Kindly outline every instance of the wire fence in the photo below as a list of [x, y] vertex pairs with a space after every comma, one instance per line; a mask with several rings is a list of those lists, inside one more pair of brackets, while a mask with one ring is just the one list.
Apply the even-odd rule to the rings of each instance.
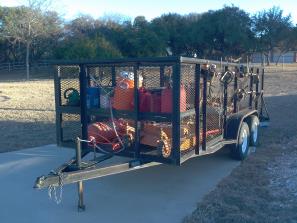
[[[24, 62], [9, 62], [7, 63], [0, 63], [0, 71], [4, 71], [9, 72], [17, 71], [26, 70], [26, 63]], [[33, 69], [46, 68], [50, 66], [46, 61], [40, 61], [30, 64], [30, 69]]]

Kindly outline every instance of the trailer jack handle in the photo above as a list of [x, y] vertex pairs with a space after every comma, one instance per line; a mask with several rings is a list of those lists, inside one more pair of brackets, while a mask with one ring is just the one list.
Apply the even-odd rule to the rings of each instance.
[[[83, 186], [83, 181], [81, 180], [77, 182], [78, 186], [78, 199], [79, 197], [78, 204], [78, 212], [83, 211], [85, 210], [85, 206], [83, 200], [83, 191], [84, 193]], [[76, 160], [78, 169], [81, 169], [81, 141], [79, 137], [77, 137], [77, 141], [76, 154]]]

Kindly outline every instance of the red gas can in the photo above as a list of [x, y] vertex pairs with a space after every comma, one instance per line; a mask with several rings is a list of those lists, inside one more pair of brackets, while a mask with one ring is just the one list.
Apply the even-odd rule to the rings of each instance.
[[148, 91], [143, 87], [142, 86], [139, 90], [139, 111], [142, 112], [151, 112], [152, 96], [150, 92]]
[[152, 105], [151, 112], [153, 112], [160, 113], [161, 111], [161, 95], [160, 93], [162, 92], [153, 92], [152, 95]]
[[[167, 88], [162, 90], [161, 99], [161, 112], [164, 113], [171, 113], [172, 111], [172, 103], [173, 99], [172, 88], [170, 87]], [[186, 93], [185, 89], [183, 85], [181, 85], [180, 90], [180, 111], [182, 112], [186, 111]]]
[[161, 93], [160, 89], [148, 90], [143, 87], [139, 89], [139, 108], [140, 112], [153, 112], [160, 113], [161, 111]]

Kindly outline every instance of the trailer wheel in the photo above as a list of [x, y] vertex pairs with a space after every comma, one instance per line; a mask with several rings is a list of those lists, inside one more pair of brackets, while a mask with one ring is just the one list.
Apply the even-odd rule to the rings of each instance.
[[259, 135], [258, 137], [259, 130], [259, 126], [260, 122], [258, 117], [254, 115], [252, 115], [248, 121], [248, 123], [250, 131], [250, 146], [256, 146], [258, 145], [258, 141]]
[[241, 125], [238, 137], [238, 140], [236, 144], [231, 145], [231, 153], [232, 157], [238, 160], [244, 160], [248, 155], [249, 151], [250, 133], [248, 124], [245, 122], [244, 121]]

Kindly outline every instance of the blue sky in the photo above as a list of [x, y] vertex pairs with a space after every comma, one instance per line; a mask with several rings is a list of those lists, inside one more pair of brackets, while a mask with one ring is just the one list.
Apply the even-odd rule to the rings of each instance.
[[[297, 0], [239, 0], [211, 0], [207, 1], [203, 0], [149, 0], [145, 1], [137, 0], [52, 0], [52, 8], [57, 11], [66, 19], [71, 19], [80, 14], [89, 14], [95, 18], [103, 16], [107, 14], [120, 14], [128, 16], [132, 18], [136, 17], [138, 15], [144, 15], [149, 20], [159, 16], [162, 14], [170, 12], [175, 12], [181, 14], [186, 14], [192, 12], [204, 12], [213, 9], [213, 10], [221, 8], [226, 4], [228, 5], [233, 4], [243, 9], [252, 14], [261, 10], [270, 8], [273, 6], [279, 6], [283, 9], [285, 14], [291, 13], [293, 22], [297, 23]], [[29, 0], [0, 0], [0, 6], [15, 6], [23, 4]]]

